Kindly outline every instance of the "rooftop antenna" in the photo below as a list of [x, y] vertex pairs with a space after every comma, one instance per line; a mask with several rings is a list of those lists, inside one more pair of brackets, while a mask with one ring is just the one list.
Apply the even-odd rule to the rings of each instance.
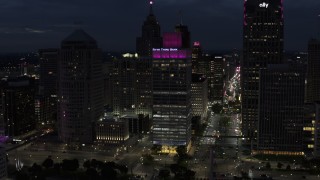
[[317, 22], [318, 25], [317, 32], [318, 30], [317, 35], [320, 41], [320, 13], [317, 17], [318, 24]]
[[149, 12], [151, 16], [153, 13], [153, 7], [154, 1], [153, 0], [149, 0], [150, 8]]
[[179, 14], [180, 21], [180, 25], [183, 25], [182, 16], [182, 10], [179, 10], [178, 14]]

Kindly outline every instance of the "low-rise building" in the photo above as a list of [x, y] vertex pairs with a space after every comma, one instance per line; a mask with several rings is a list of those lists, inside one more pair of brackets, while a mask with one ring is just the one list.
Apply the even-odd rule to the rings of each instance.
[[125, 142], [125, 141], [129, 139], [129, 133], [128, 122], [112, 117], [104, 117], [103, 119], [97, 122], [96, 123], [95, 129], [96, 135], [96, 141], [99, 142], [109, 144], [121, 144]]

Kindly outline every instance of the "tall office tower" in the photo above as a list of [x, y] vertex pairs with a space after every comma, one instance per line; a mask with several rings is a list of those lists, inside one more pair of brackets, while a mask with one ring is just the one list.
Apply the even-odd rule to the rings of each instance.
[[113, 61], [113, 111], [114, 115], [122, 116], [125, 115], [130, 114], [134, 114], [135, 112], [136, 98], [136, 59], [134, 58], [115, 58]]
[[72, 34], [62, 41], [58, 64], [59, 73], [58, 74], [58, 110], [59, 136], [62, 141], [70, 143], [89, 143], [93, 142], [93, 123], [103, 117], [103, 84], [102, 61], [102, 53], [94, 39], [82, 30], [75, 30]]
[[153, 101], [152, 94], [152, 59], [148, 58], [141, 57], [136, 59], [136, 76], [137, 80], [136, 81], [136, 98], [137, 96], [136, 105], [136, 112], [137, 116], [138, 114], [149, 115], [150, 118], [152, 114], [152, 99]]
[[260, 80], [259, 101], [258, 105], [259, 109], [257, 152], [264, 154], [296, 155], [303, 155], [303, 138], [304, 116], [304, 94], [305, 72], [303, 67], [291, 67], [286, 64], [278, 64], [274, 65], [268, 65], [266, 69], [260, 69]]
[[175, 26], [175, 32], [180, 32], [182, 37], [182, 48], [191, 48], [191, 37], [190, 33], [188, 29], [188, 26], [182, 24], [182, 21], [181, 23]]
[[104, 61], [103, 65], [104, 87], [104, 104], [105, 108], [111, 109], [113, 106], [113, 71], [113, 60], [111, 59], [106, 60], [108, 61]]
[[162, 39], [161, 35], [160, 26], [153, 12], [153, 0], [150, 0], [150, 10], [149, 14], [142, 27], [142, 36], [137, 38], [136, 41], [136, 51], [140, 57], [151, 57], [152, 55], [152, 48], [161, 48], [162, 44]]
[[15, 78], [10, 78], [2, 82], [2, 88], [1, 86], [2, 91], [3, 115], [5, 130], [5, 135], [18, 138], [21, 136], [34, 130], [36, 125], [35, 108], [34, 97], [35, 99], [35, 86], [33, 78], [25, 77], [17, 77]]
[[35, 103], [39, 105], [40, 118], [39, 116], [39, 123], [43, 125], [56, 123], [57, 116], [57, 77], [58, 55], [58, 49], [41, 49], [40, 51], [39, 49], [40, 65], [40, 72], [39, 95], [36, 99], [37, 102]]
[[320, 41], [316, 39], [312, 39], [309, 41], [308, 48], [308, 62], [307, 75], [306, 102], [312, 103], [316, 101], [320, 101]]
[[181, 33], [165, 33], [163, 36], [163, 48], [159, 49], [153, 49], [153, 138], [153, 144], [162, 145], [162, 151], [169, 152], [175, 151], [175, 146], [183, 145], [189, 148], [191, 144], [191, 120], [192, 116], [191, 97], [191, 53], [189, 49], [182, 48], [182, 40]]
[[217, 103], [222, 103], [223, 99], [224, 81], [224, 63], [225, 61], [223, 57], [221, 56], [216, 55], [211, 57], [210, 56], [209, 63], [208, 82], [209, 94], [209, 101]]
[[320, 155], [320, 106], [319, 101], [314, 103], [305, 103], [304, 110], [305, 110], [304, 125], [303, 130], [304, 144], [304, 153], [308, 156], [313, 156], [319, 157]]
[[149, 115], [151, 118], [152, 110], [152, 60], [150, 59], [152, 56], [152, 48], [162, 48], [162, 39], [161, 35], [160, 26], [156, 19], [156, 18], [153, 12], [153, 2], [154, 1], [150, 0], [150, 11], [148, 16], [142, 27], [142, 36], [137, 38], [137, 47], [136, 47], [139, 58], [136, 59], [136, 114]]
[[267, 64], [277, 64], [282, 63], [283, 53], [283, 39], [284, 33], [283, 29], [284, 25], [283, 14], [283, 7], [282, 0], [245, 0], [244, 3], [243, 48], [243, 60], [241, 66], [241, 77], [242, 99], [242, 132], [245, 137], [249, 138], [256, 137], [258, 116], [259, 83], [259, 70], [267, 67]]
[[[320, 102], [317, 102], [313, 103], [313, 112], [312, 121], [307, 121], [310, 122], [314, 125], [313, 128], [309, 129], [310, 130], [314, 132], [310, 134], [314, 135], [313, 136], [312, 140], [314, 140], [313, 153], [314, 156], [319, 157], [320, 157]], [[307, 147], [309, 148], [313, 146], [309, 145]], [[306, 130], [305, 127], [304, 130]]]
[[192, 85], [191, 94], [192, 110], [193, 116], [199, 116], [201, 120], [201, 123], [203, 123], [207, 116], [208, 94], [208, 84], [206, 76], [202, 74], [194, 74], [193, 72], [192, 77]]
[[199, 65], [199, 61], [203, 60], [202, 59], [202, 49], [200, 45], [200, 42], [195, 42], [193, 43], [192, 52], [192, 73], [205, 73], [203, 72], [199, 72], [200, 70]]

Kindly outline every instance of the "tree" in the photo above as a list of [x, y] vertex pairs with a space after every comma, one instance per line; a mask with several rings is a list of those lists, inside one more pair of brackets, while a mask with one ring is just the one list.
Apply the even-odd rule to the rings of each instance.
[[117, 173], [113, 168], [106, 166], [102, 168], [101, 173], [101, 178], [104, 179], [117, 179]]
[[96, 159], [92, 159], [90, 165], [91, 163], [91, 167], [96, 168], [97, 168], [97, 160]]
[[26, 172], [22, 171], [18, 171], [16, 174], [15, 179], [18, 180], [29, 180], [30, 178]]
[[46, 158], [42, 164], [42, 166], [46, 168], [47, 169], [52, 168], [54, 164], [54, 163], [50, 156], [47, 158]]
[[91, 167], [91, 163], [90, 160], [86, 160], [83, 164], [83, 167], [87, 169]]
[[195, 177], [196, 172], [188, 169], [185, 173], [185, 179], [194, 179]]
[[62, 163], [62, 168], [63, 170], [72, 171], [76, 171], [79, 167], [79, 161], [76, 159], [70, 160], [64, 159]]
[[126, 174], [128, 173], [128, 167], [125, 165], [117, 165], [117, 169], [121, 172], [119, 173]]
[[175, 174], [178, 174], [181, 170], [179, 169], [181, 169], [179, 165], [177, 164], [171, 164], [170, 167], [171, 172]]
[[55, 163], [53, 166], [54, 170], [58, 172], [59, 172], [61, 168], [61, 164], [59, 163]]
[[170, 175], [170, 171], [166, 169], [162, 169], [159, 171], [159, 175], [158, 175], [161, 179], [165, 179], [169, 177]]
[[220, 114], [223, 108], [222, 105], [221, 105], [217, 103], [213, 105], [212, 106], [212, 111], [217, 114]]
[[266, 169], [271, 169], [271, 165], [270, 162], [267, 162], [266, 165]]
[[241, 171], [241, 174], [242, 178], [246, 179], [247, 178], [249, 177], [247, 172]]
[[93, 168], [89, 168], [86, 170], [86, 174], [91, 178], [89, 179], [98, 179], [99, 176], [97, 170]]
[[286, 168], [286, 170], [291, 170], [291, 166], [288, 164]]
[[278, 162], [277, 167], [279, 169], [281, 169], [283, 165], [282, 163]]

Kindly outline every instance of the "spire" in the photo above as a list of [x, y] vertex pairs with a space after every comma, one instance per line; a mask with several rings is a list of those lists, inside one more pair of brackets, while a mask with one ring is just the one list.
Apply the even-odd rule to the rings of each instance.
[[153, 2], [154, 4], [153, 0], [149, 0], [150, 8], [150, 13], [149, 11], [150, 15], [153, 15]]
[[182, 16], [182, 11], [181, 10], [178, 12], [180, 20], [180, 25], [183, 25]]

